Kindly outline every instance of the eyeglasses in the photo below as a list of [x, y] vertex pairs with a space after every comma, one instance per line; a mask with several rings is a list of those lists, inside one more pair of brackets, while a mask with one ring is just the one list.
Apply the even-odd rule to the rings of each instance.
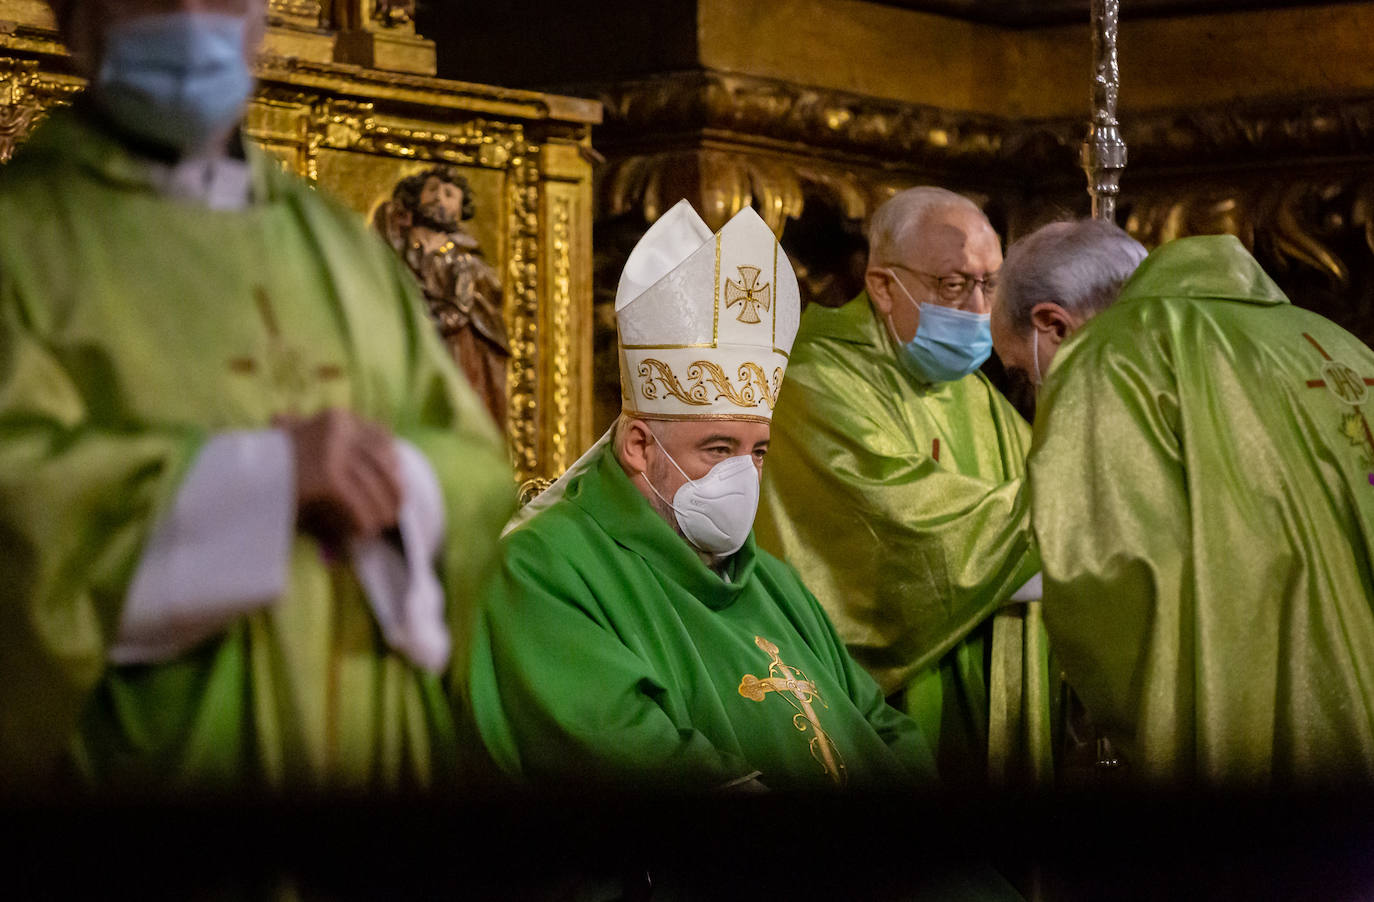
[[970, 297], [975, 286], [980, 286], [986, 299], [995, 290], [997, 282], [997, 274], [988, 274], [978, 280], [963, 274], [956, 274], [945, 276], [938, 276], [908, 267], [901, 264], [891, 264], [895, 268], [900, 268], [931, 281], [935, 284], [937, 295], [943, 300], [950, 303], [961, 303]]

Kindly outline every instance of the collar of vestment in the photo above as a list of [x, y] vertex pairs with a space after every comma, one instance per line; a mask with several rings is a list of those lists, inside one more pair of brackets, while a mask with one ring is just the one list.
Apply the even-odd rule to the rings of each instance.
[[[84, 169], [110, 184], [127, 189], [165, 195], [176, 170], [194, 162], [170, 159], [136, 147], [126, 138], [116, 133], [94, 110], [89, 103], [80, 103], [73, 109], [56, 110], [41, 123], [19, 151], [25, 158], [42, 158], [60, 159]], [[254, 201], [272, 200], [276, 195], [271, 175], [272, 167], [252, 145], [242, 144], [241, 148], [250, 173], [249, 188]]]
[[613, 445], [608, 444], [597, 462], [568, 487], [565, 499], [589, 515], [616, 544], [644, 560], [655, 573], [680, 585], [708, 607], [719, 610], [730, 606], [750, 584], [758, 558], [752, 531], [743, 546], [724, 564], [731, 578], [728, 582], [702, 562], [695, 551], [652, 507], [631, 482], [616, 458]]
[[853, 299], [839, 307], [827, 307], [814, 303], [809, 305], [803, 314], [799, 337], [822, 337], [865, 346], [882, 351], [891, 351], [891, 341], [873, 308], [867, 292], [863, 291]]
[[1185, 298], [1224, 300], [1267, 306], [1291, 303], [1282, 291], [1268, 276], [1234, 235], [1210, 235], [1177, 239], [1159, 247], [1149, 254], [1122, 288], [1118, 303], [1138, 298]]

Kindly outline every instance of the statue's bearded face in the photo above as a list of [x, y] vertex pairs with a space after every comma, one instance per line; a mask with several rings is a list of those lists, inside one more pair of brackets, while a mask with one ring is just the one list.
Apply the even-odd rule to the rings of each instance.
[[459, 186], [435, 176], [430, 176], [425, 182], [420, 194], [417, 213], [419, 223], [441, 231], [455, 231], [459, 228], [464, 200], [464, 192]]

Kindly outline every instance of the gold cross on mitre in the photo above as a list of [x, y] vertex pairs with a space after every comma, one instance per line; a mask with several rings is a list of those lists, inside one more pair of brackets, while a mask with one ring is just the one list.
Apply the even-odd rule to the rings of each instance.
[[770, 656], [771, 663], [768, 677], [760, 679], [751, 674], [745, 674], [737, 690], [741, 696], [756, 702], [763, 702], [768, 692], [775, 692], [790, 703], [799, 712], [794, 714], [793, 721], [798, 731], [805, 732], [809, 724], [813, 732], [809, 745], [812, 756], [820, 763], [825, 773], [838, 785], [844, 785], [847, 780], [847, 770], [831, 738], [821, 725], [812, 702], [818, 701], [825, 706], [815, 682], [809, 680], [801, 670], [789, 666], [781, 660], [779, 648], [763, 636], [755, 636], [755, 645]]
[[737, 265], [740, 278], [739, 283], [727, 278], [725, 286], [725, 298], [727, 309], [739, 304], [743, 307], [737, 319], [740, 323], [753, 324], [761, 322], [756, 309], [760, 305], [766, 311], [771, 308], [771, 287], [769, 283], [758, 285], [758, 280], [762, 271], [759, 267], [748, 265]]

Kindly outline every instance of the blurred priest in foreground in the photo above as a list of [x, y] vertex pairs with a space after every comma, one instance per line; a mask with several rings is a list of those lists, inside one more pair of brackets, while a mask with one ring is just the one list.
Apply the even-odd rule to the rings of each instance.
[[53, 5], [64, 40], [91, 89], [70, 109], [51, 113], [0, 176], [0, 790], [154, 793], [384, 792], [453, 786], [464, 773], [451, 677], [464, 673], [473, 599], [496, 560], [498, 531], [514, 505], [510, 473], [497, 432], [435, 336], [409, 274], [360, 219], [244, 144], [238, 124], [254, 85], [250, 65], [264, 32], [264, 0], [66, 0]]

